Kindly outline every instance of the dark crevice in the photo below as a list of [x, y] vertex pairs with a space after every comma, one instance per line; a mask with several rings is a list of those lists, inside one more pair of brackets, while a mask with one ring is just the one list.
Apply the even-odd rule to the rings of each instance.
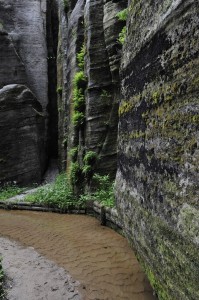
[[48, 100], [49, 98], [48, 111], [49, 116], [48, 123], [48, 155], [49, 159], [53, 158], [57, 158], [58, 154], [58, 118], [57, 95], [57, 68], [56, 64], [57, 60], [58, 35], [59, 24], [58, 17], [58, 9], [56, 1], [52, 1], [48, 0], [47, 3], [47, 38], [48, 60]]

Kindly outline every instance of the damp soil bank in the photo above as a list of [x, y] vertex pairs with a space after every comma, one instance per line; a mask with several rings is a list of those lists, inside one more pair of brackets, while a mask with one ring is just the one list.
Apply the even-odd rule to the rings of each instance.
[[0, 210], [0, 235], [14, 240], [19, 242], [25, 246], [32, 247], [42, 255], [54, 262], [60, 267], [63, 267], [76, 280], [80, 282], [79, 289], [84, 299], [93, 300], [126, 300], [149, 300], [156, 299], [146, 277], [141, 268], [126, 239], [107, 227], [101, 226], [98, 220], [92, 217], [81, 215], [61, 215], [50, 213], [45, 213], [21, 211], [8, 211]]

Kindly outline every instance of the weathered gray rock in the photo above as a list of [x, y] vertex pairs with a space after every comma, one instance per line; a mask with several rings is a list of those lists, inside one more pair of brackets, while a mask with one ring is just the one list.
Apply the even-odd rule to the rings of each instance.
[[[48, 81], [47, 58], [46, 35], [46, 0], [21, 0], [17, 1], [9, 0], [4, 1], [0, 0], [0, 23], [3, 30], [8, 32], [9, 35], [12, 39], [17, 53], [24, 65], [27, 79], [23, 84], [27, 82], [28, 86], [34, 93], [42, 105], [44, 110], [46, 110], [48, 99]], [[7, 66], [13, 68], [11, 62], [9, 62], [9, 58], [6, 59]], [[5, 83], [10, 85], [11, 80]], [[14, 81], [11, 83], [19, 83]]]
[[59, 165], [59, 169], [63, 171], [66, 167], [67, 145], [66, 133], [67, 131], [66, 126], [67, 128], [66, 117], [66, 101], [67, 79], [67, 48], [68, 46], [67, 41], [67, 37], [66, 33], [68, 28], [67, 17], [66, 13], [64, 9], [64, 4], [62, 1], [59, 6], [59, 14], [58, 12], [59, 20], [58, 45], [57, 54], [57, 87], [60, 88], [60, 92], [57, 94], [58, 116], [58, 151]]
[[57, 158], [58, 154], [58, 118], [57, 97], [58, 93], [57, 92], [57, 58], [58, 36], [59, 27], [58, 14], [58, 5], [57, 0], [47, 0], [47, 11], [46, 16], [47, 22], [46, 20], [47, 35], [46, 33], [47, 39], [48, 61], [48, 112], [49, 116], [48, 129], [48, 153], [49, 157]]
[[7, 32], [2, 30], [1, 32], [0, 30], [0, 61], [1, 65], [0, 70], [0, 88], [8, 84], [14, 84], [12, 83], [21, 84], [26, 84], [26, 76], [25, 67], [16, 50], [12, 41]]
[[160, 298], [176, 300], [199, 299], [199, 287], [198, 283], [199, 269], [199, 223], [198, 219], [199, 209], [198, 203], [199, 185], [199, 147], [199, 90], [198, 86], [199, 70], [199, 8], [198, 1], [170, 1], [131, 1], [129, 8], [129, 16], [127, 40], [124, 49], [121, 74], [122, 90], [123, 95], [120, 105], [120, 110], [117, 185], [117, 206], [124, 225], [126, 234], [136, 250], [137, 254]]
[[16, 181], [18, 184], [23, 185], [34, 183], [40, 183], [45, 166], [44, 128], [45, 124], [45, 119], [43, 114], [41, 105], [31, 91], [26, 87], [22, 85], [9, 85], [4, 87], [0, 91], [0, 171], [0, 182], [2, 183], [10, 181]]
[[119, 41], [118, 38], [121, 31], [125, 23], [126, 22], [121, 22], [117, 16], [118, 13], [123, 10], [127, 7], [127, 1], [123, 0], [121, 1], [108, 0], [104, 1], [104, 14], [103, 21], [104, 37], [109, 59], [109, 64], [112, 78], [112, 82], [119, 87], [119, 70], [122, 50], [122, 46]]
[[86, 34], [87, 38], [87, 42], [86, 46], [87, 50], [86, 73], [88, 78], [88, 90], [86, 96], [86, 130], [85, 145], [87, 151], [91, 150], [97, 152], [99, 156], [98, 166], [96, 166], [97, 171], [103, 173], [110, 172], [117, 166], [114, 159], [114, 166], [112, 166], [112, 155], [115, 159], [115, 152], [111, 145], [110, 147], [108, 138], [111, 127], [111, 113], [113, 100], [112, 89], [111, 85], [112, 81], [109, 63], [109, 59], [105, 43], [103, 23], [104, 11], [104, 6], [102, 0], [97, 1], [93, 0], [86, 1], [85, 12]]
[[[44, 113], [50, 112], [53, 117], [57, 114], [56, 105], [53, 106], [56, 102], [56, 80], [51, 92], [48, 86], [48, 77], [49, 75], [47, 62], [52, 60], [52, 57], [48, 57], [47, 47], [47, 43], [50, 49], [47, 39], [48, 37], [46, 31], [47, 24], [46, 20], [47, 0], [38, 0], [34, 1], [28, 0], [22, 0], [16, 1], [9, 0], [5, 1], [0, 1], [0, 59], [1, 63], [0, 70], [0, 88], [10, 84], [21, 84], [31, 89], [38, 100], [41, 104]], [[45, 127], [43, 127], [43, 132], [40, 133], [45, 142], [43, 146], [46, 149], [50, 144], [51, 139], [50, 135], [56, 136], [56, 132], [54, 135], [54, 127], [56, 129], [56, 125], [52, 126], [51, 117], [50, 120], [45, 117]], [[22, 116], [20, 122], [26, 122], [26, 118], [25, 113], [20, 115]], [[35, 169], [33, 160], [33, 161], [32, 169]], [[41, 161], [43, 161], [43, 152], [42, 154]], [[37, 180], [40, 181], [40, 174]], [[50, 96], [48, 101], [48, 91]], [[53, 149], [52, 144], [49, 148]], [[49, 28], [52, 24], [48, 24]], [[37, 149], [35, 155], [37, 157]], [[54, 93], [55, 97], [53, 99], [53, 94]], [[27, 179], [25, 182], [28, 183]], [[51, 108], [52, 101], [53, 103]]]
[[[86, 153], [90, 151], [97, 153], [98, 159], [92, 167], [93, 172], [98, 172], [102, 174], [109, 174], [114, 178], [116, 170], [117, 149], [118, 102], [120, 97], [119, 78], [119, 69], [122, 47], [118, 41], [118, 37], [123, 25], [116, 16], [118, 12], [125, 8], [127, 4], [126, 1], [115, 2], [115, 1], [92, 0], [84, 1], [81, 0], [77, 1], [69, 1], [68, 12], [65, 11], [63, 3], [60, 3], [60, 7], [59, 18], [60, 26], [58, 54], [58, 85], [60, 93], [58, 96], [59, 105], [58, 109], [59, 113], [59, 152], [61, 160], [60, 164], [63, 170], [65, 161], [67, 161], [67, 168], [70, 169], [71, 159], [70, 151], [74, 148], [78, 148], [77, 158], [77, 162], [83, 171], [84, 165], [83, 159]], [[87, 79], [86, 89], [84, 93], [85, 101], [84, 122], [79, 129], [74, 124], [73, 120], [74, 116], [74, 78], [76, 73], [80, 71], [77, 56], [83, 45], [85, 45], [84, 72]]]

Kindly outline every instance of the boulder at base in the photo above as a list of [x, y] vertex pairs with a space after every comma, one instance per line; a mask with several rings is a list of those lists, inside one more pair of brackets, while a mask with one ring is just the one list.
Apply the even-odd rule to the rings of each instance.
[[38, 183], [42, 180], [41, 179], [45, 165], [45, 155], [44, 138], [45, 118], [42, 112], [42, 107], [34, 95], [26, 86], [14, 84], [5, 86], [0, 91], [0, 137], [1, 135], [0, 144], [0, 183], [11, 181], [16, 181], [18, 184], [23, 185]]

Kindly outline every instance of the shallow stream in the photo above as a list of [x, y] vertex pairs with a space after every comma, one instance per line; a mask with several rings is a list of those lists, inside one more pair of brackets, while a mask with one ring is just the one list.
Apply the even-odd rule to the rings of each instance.
[[86, 300], [151, 300], [156, 299], [146, 277], [143, 272], [125, 238], [108, 228], [100, 225], [99, 221], [92, 217], [81, 215], [64, 215], [49, 213], [44, 213], [21, 211], [8, 211], [0, 210], [0, 236], [6, 237], [19, 242], [24, 245], [34, 247], [38, 252], [67, 270], [72, 275], [74, 279], [81, 281], [81, 292]]

